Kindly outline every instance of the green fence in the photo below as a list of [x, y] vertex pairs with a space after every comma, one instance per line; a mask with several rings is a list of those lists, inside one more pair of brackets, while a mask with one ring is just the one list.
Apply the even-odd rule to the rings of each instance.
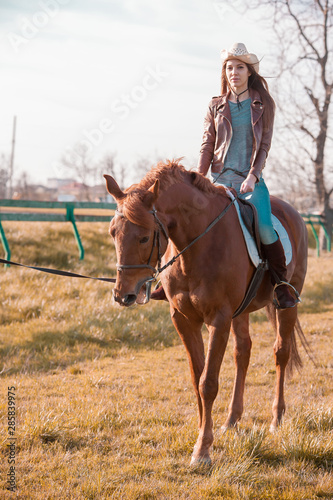
[[[80, 236], [76, 222], [89, 222], [110, 221], [117, 204], [104, 202], [52, 202], [24, 200], [16, 200], [2, 199], [0, 202], [0, 237], [5, 253], [5, 259], [10, 261], [11, 253], [9, 244], [1, 221], [30, 221], [71, 222], [73, 229], [75, 238], [78, 246], [80, 259], [84, 259], [84, 248]], [[96, 215], [97, 210], [108, 210], [111, 212], [107, 215]], [[94, 212], [86, 214], [77, 213], [80, 209], [88, 210]]]
[[322, 215], [316, 214], [309, 214], [301, 213], [302, 217], [306, 224], [310, 226], [316, 243], [317, 256], [319, 257], [320, 253], [320, 243], [318, 234], [316, 230], [315, 226], [320, 226], [323, 230], [325, 235], [326, 241], [326, 245], [327, 251], [331, 252], [331, 237], [328, 233], [326, 228], [324, 224], [324, 219]]
[[[80, 260], [84, 258], [84, 250], [76, 222], [87, 222], [110, 221], [116, 207], [116, 203], [98, 202], [54, 202], [23, 200], [16, 200], [2, 199], [0, 202], [0, 237], [5, 253], [5, 259], [10, 260], [11, 254], [9, 245], [1, 221], [30, 221], [71, 222], [78, 247]], [[327, 250], [331, 252], [331, 238], [325, 227], [323, 217], [316, 214], [307, 214], [301, 213], [302, 217], [306, 224], [310, 226], [316, 242], [317, 256], [320, 254], [320, 244], [315, 225], [323, 228], [327, 243]], [[96, 215], [97, 210], [106, 210], [110, 211], [108, 215]], [[77, 213], [83, 209], [95, 212], [87, 214]], [[23, 209], [27, 209], [26, 213]]]

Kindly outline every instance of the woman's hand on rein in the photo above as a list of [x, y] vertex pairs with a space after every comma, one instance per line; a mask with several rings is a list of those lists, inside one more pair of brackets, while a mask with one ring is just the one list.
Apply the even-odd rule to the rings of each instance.
[[253, 192], [257, 178], [253, 174], [249, 174], [245, 180], [243, 182], [240, 189], [240, 193], [242, 194], [250, 192]]

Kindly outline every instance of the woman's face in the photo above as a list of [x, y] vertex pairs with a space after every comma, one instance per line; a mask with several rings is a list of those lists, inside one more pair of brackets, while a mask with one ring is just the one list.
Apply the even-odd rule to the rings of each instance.
[[226, 75], [228, 83], [228, 86], [235, 90], [238, 94], [244, 90], [248, 88], [248, 79], [251, 74], [246, 64], [239, 60], [236, 59], [232, 60], [228, 60], [226, 64]]

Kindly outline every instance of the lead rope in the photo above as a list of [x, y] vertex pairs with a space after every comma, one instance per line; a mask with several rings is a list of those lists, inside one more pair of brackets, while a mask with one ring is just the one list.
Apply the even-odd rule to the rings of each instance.
[[1, 258], [0, 263], [7, 264], [5, 265], [10, 265], [22, 267], [39, 271], [46, 273], [51, 274], [69, 277], [97, 280], [100, 281], [116, 283], [116, 279], [114, 278], [96, 277], [83, 275], [77, 273], [49, 268], [40, 267], [34, 266], [30, 266], [19, 263]]

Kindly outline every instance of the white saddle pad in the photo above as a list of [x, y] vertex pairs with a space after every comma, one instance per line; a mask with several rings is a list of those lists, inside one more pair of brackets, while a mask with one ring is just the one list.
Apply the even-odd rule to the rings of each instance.
[[[235, 200], [235, 205], [237, 212], [239, 220], [243, 233], [244, 238], [248, 251], [251, 260], [256, 268], [262, 261], [259, 256], [257, 247], [256, 243], [254, 239], [245, 225], [242, 218], [237, 200]], [[289, 237], [287, 231], [277, 217], [272, 214], [272, 220], [273, 226], [279, 237], [284, 249], [286, 261], [286, 265], [288, 265], [292, 258], [292, 249]], [[230, 198], [234, 200], [234, 196], [227, 188], [227, 193]]]

